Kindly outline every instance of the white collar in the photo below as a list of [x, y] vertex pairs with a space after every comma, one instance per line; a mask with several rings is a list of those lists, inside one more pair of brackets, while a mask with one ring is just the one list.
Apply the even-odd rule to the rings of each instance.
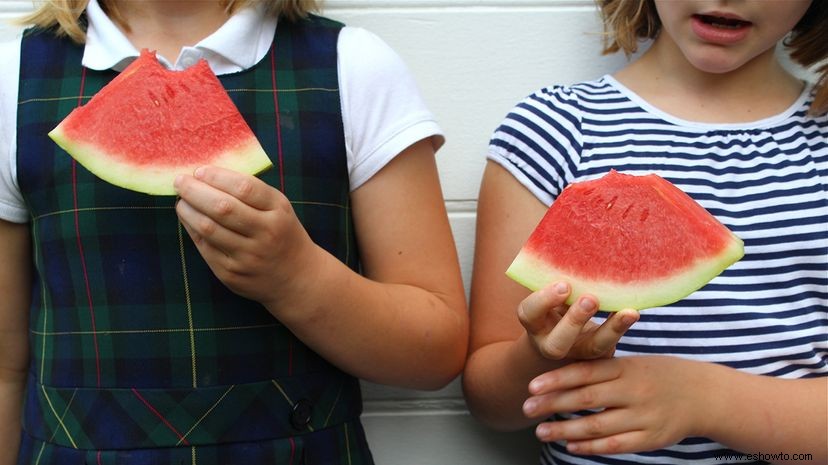
[[[233, 73], [248, 69], [260, 61], [268, 51], [274, 37], [277, 21], [275, 17], [265, 14], [261, 6], [240, 9], [212, 34], [193, 46], [184, 48], [174, 64], [160, 57], [160, 61], [170, 69], [183, 69], [192, 65], [200, 58], [205, 58], [216, 75]], [[88, 22], [87, 36], [82, 63], [88, 68], [98, 70], [113, 69], [120, 72], [139, 55], [139, 51], [130, 42], [124, 34], [104, 12], [96, 0], [90, 0], [86, 10]]]

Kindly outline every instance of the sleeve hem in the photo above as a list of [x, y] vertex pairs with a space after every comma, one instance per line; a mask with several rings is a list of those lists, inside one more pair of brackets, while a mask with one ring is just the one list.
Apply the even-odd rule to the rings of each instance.
[[408, 147], [423, 139], [430, 138], [435, 152], [444, 144], [445, 139], [439, 126], [436, 121], [429, 119], [413, 123], [398, 131], [391, 137], [380, 145], [367, 156], [359, 161], [352, 169], [350, 175], [350, 184], [352, 192], [366, 182], [398, 155]]

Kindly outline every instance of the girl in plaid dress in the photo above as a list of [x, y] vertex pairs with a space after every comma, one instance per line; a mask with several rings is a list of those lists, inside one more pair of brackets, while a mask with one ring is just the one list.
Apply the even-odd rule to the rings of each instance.
[[[646, 51], [617, 73], [570, 85], [554, 85], [537, 91], [516, 105], [492, 136], [479, 201], [475, 270], [471, 293], [471, 354], [464, 372], [464, 387], [472, 412], [486, 423], [503, 430], [533, 427], [542, 444], [542, 464], [698, 464], [783, 462], [827, 464], [828, 408], [828, 160], [828, 3], [822, 0], [740, 1], [710, 0], [601, 0], [597, 3], [605, 23], [607, 52], [635, 52], [641, 40], [652, 39]], [[702, 289], [672, 305], [635, 312], [599, 313], [600, 302], [586, 294], [570, 306], [565, 305], [573, 287], [562, 281], [532, 294], [503, 274], [543, 214], [568, 184], [600, 177], [612, 169], [633, 174], [656, 173], [676, 184], [744, 240], [745, 256]], [[778, 60], [777, 43], [803, 66], [815, 65], [817, 83], [804, 82]], [[634, 256], [613, 256], [608, 261], [635, 260]]]
[[[51, 0], [25, 20], [35, 27], [0, 47], [0, 58], [8, 68], [0, 92], [0, 258], [0, 445], [2, 465], [146, 464], [372, 464], [360, 420], [359, 379], [411, 388], [434, 389], [445, 385], [459, 373], [465, 357], [467, 325], [463, 287], [433, 157], [444, 139], [400, 58], [373, 34], [310, 14], [319, 7], [313, 0], [201, 1]], [[120, 189], [94, 177], [46, 139], [46, 133], [75, 106], [83, 104], [144, 49], [156, 50], [167, 68], [180, 69], [206, 58], [273, 160], [275, 167], [258, 178], [208, 166], [175, 180], [178, 197], [154, 197]]]

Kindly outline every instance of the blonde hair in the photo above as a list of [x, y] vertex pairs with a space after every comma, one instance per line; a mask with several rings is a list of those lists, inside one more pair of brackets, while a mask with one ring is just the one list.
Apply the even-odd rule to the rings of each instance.
[[[810, 110], [813, 115], [828, 112], [828, 26], [828, 0], [813, 0], [808, 10], [783, 43], [790, 51], [791, 58], [800, 65], [807, 67], [815, 66], [817, 77], [814, 101]], [[603, 21], [604, 35], [603, 54], [609, 54], [622, 51], [628, 56], [635, 52], [642, 41], [656, 38], [661, 29], [661, 23], [653, 0], [596, 0]]]
[[[32, 13], [20, 19], [20, 24], [49, 28], [55, 28], [56, 34], [67, 36], [77, 43], [83, 43], [86, 37], [85, 28], [81, 21], [81, 17], [90, 0], [44, 0], [43, 4]], [[245, 6], [261, 3], [265, 3], [267, 13], [276, 16], [281, 16], [291, 21], [295, 21], [306, 17], [310, 13], [321, 9], [321, 0], [217, 0], [230, 14]], [[115, 0], [98, 0], [102, 8], [118, 24], [128, 29], [128, 25], [118, 11]]]

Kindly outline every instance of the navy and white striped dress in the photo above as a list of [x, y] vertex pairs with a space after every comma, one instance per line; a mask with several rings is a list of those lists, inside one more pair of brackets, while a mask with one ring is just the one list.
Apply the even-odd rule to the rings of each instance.
[[[495, 132], [490, 143], [489, 158], [505, 167], [540, 200], [549, 206], [568, 183], [599, 177], [612, 169], [631, 174], [657, 173], [680, 187], [745, 241], [745, 256], [708, 285], [675, 305], [643, 311], [639, 322], [619, 341], [617, 356], [640, 354], [665, 354], [722, 364], [755, 374], [792, 378], [828, 376], [828, 116], [810, 117], [806, 111], [813, 95], [809, 87], [786, 112], [751, 124], [703, 124], [678, 119], [656, 109], [608, 75], [593, 81], [542, 89], [520, 102]], [[668, 449], [639, 454], [585, 457], [569, 455], [561, 443], [546, 444], [542, 456], [543, 464], [625, 464], [650, 463], [702, 464], [745, 463], [741, 459], [724, 460], [720, 457], [734, 452], [704, 438], [689, 438]]]

